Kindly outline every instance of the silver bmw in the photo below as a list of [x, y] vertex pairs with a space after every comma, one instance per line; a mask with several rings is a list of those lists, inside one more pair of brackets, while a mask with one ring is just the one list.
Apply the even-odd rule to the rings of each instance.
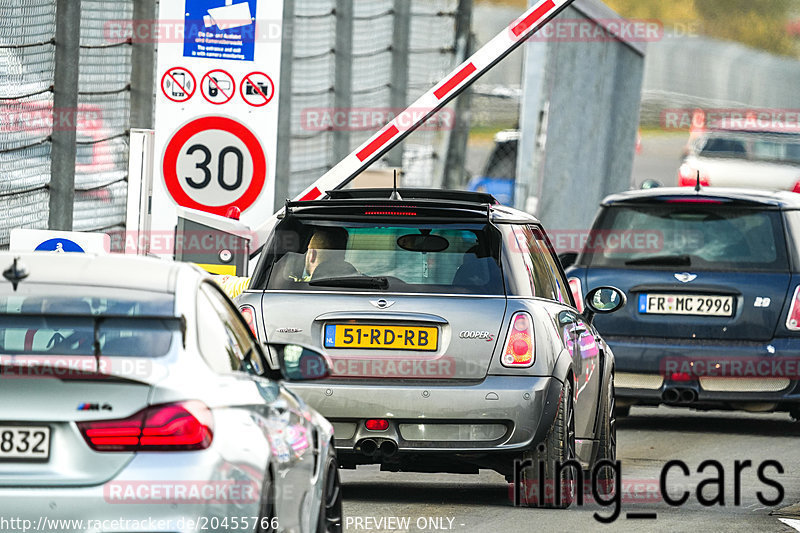
[[328, 366], [320, 354], [295, 345], [271, 345], [265, 352], [228, 298], [206, 275], [190, 265], [147, 259], [38, 252], [31, 254], [0, 254], [0, 458], [0, 530], [139, 532], [150, 531], [261, 531], [320, 532], [341, 530], [341, 498], [330, 423], [283, 386], [283, 381], [324, 377]]

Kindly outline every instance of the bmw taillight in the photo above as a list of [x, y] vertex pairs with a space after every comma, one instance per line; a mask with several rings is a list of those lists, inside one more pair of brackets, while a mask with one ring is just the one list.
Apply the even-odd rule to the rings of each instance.
[[786, 324], [787, 328], [792, 331], [800, 331], [800, 286], [798, 286], [793, 296]]
[[[698, 171], [687, 164], [682, 164], [679, 170], [678, 177], [678, 187], [695, 187], [697, 184], [697, 179]], [[710, 181], [708, 175], [702, 172], [700, 173], [700, 185], [704, 187], [710, 186]]]
[[577, 310], [581, 313], [583, 313], [584, 307], [583, 297], [582, 290], [581, 282], [579, 278], [569, 278], [568, 281]]
[[531, 316], [525, 312], [517, 312], [512, 317], [510, 330], [502, 358], [502, 365], [511, 368], [526, 368], [532, 366], [534, 361], [534, 334]]
[[213, 436], [213, 418], [209, 408], [199, 401], [188, 401], [148, 407], [125, 419], [81, 422], [77, 424], [87, 443], [93, 450], [105, 452], [189, 451], [206, 449], [210, 446]]
[[248, 305], [244, 305], [239, 308], [239, 310], [256, 339], [258, 339], [258, 336], [256, 324], [256, 315], [255, 310], [252, 306]]

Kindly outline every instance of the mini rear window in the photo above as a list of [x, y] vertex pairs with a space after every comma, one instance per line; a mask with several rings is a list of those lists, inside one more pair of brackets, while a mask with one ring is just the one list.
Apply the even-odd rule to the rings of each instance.
[[368, 223], [346, 222], [335, 223], [314, 221], [304, 222], [295, 219], [284, 222], [278, 226], [270, 248], [268, 290], [287, 290], [346, 291], [361, 290], [420, 293], [443, 293], [504, 295], [504, 286], [499, 261], [500, 238], [496, 230], [486, 224], [417, 224], [389, 223], [377, 225]]
[[673, 203], [632, 206], [611, 206], [603, 210], [587, 240], [581, 264], [596, 267], [637, 267], [670, 269], [681, 268], [701, 270], [787, 271], [789, 267], [781, 212], [774, 210], [745, 209], [740, 207], [698, 203]]

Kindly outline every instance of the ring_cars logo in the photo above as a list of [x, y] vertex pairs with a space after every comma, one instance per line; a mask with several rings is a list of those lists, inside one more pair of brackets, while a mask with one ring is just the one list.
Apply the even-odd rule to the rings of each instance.
[[464, 339], [478, 339], [485, 340], [488, 342], [494, 341], [494, 335], [487, 331], [463, 331], [459, 334], [459, 338]]

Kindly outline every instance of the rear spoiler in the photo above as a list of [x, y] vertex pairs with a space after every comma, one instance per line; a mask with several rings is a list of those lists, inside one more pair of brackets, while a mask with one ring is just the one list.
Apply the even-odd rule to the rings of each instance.
[[280, 218], [295, 216], [312, 219], [316, 218], [334, 220], [352, 220], [401, 219], [411, 221], [471, 220], [485, 223], [491, 221], [492, 204], [473, 204], [451, 200], [434, 200], [426, 199], [405, 201], [350, 199], [330, 199], [318, 201], [288, 201]]

